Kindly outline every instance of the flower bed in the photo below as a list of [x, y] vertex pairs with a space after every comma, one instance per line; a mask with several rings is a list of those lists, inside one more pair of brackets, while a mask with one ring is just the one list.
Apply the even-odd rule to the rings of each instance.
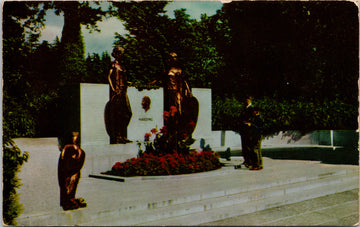
[[128, 177], [133, 176], [148, 176], [169, 175], [173, 175], [184, 174], [208, 171], [217, 169], [221, 168], [221, 164], [219, 159], [219, 155], [212, 151], [202, 151], [200, 152], [192, 151], [188, 154], [179, 154], [176, 152], [172, 153], [174, 154], [156, 155], [144, 153], [141, 157], [129, 159], [124, 162], [118, 162], [114, 164], [111, 170], [102, 174], [104, 174]]
[[129, 159], [122, 163], [120, 162], [115, 163], [110, 171], [104, 172], [103, 174], [128, 177], [133, 176], [147, 176], [170, 175], [186, 174], [190, 173], [203, 172], [218, 169], [222, 166], [219, 159], [219, 155], [212, 151], [209, 145], [205, 146], [205, 142], [202, 138], [201, 145], [202, 151], [198, 152], [190, 149], [191, 144], [195, 141], [191, 135], [195, 127], [195, 123], [191, 121], [184, 125], [183, 129], [179, 128], [180, 117], [175, 106], [171, 106], [169, 112], [164, 111], [164, 121], [166, 124], [159, 131], [157, 128], [153, 128], [150, 132], [145, 134], [144, 141], [137, 141], [139, 148], [138, 158]]

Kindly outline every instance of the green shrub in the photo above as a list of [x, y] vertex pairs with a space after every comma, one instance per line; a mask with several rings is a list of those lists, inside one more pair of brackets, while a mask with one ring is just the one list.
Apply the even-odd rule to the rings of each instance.
[[[320, 100], [314, 98], [310, 99], [302, 98], [288, 100], [284, 99], [278, 99], [267, 97], [262, 97], [253, 99], [253, 104], [261, 109], [261, 115], [264, 121], [264, 135], [270, 135], [281, 131], [298, 130], [304, 132], [319, 130], [327, 130], [331, 129], [338, 130], [342, 129], [351, 130], [357, 129], [358, 105], [351, 104], [343, 102], [340, 98]], [[232, 130], [237, 131], [238, 124], [242, 106], [240, 101], [236, 98], [225, 98], [215, 97], [213, 104], [213, 128], [220, 130]]]
[[20, 170], [21, 165], [22, 166], [24, 162], [27, 162], [29, 156], [27, 152], [22, 153], [20, 149], [16, 146], [12, 139], [4, 135], [3, 146], [3, 220], [5, 224], [10, 225], [16, 225], [15, 219], [20, 215], [23, 210], [22, 206], [19, 202], [19, 196], [15, 190], [21, 186], [20, 181], [21, 180], [17, 178], [17, 174]]

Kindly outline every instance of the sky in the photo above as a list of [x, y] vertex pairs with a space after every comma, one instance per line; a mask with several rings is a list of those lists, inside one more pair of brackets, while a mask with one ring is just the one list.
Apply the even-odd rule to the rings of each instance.
[[[121, 34], [125, 34], [123, 23], [116, 18], [112, 17], [108, 19], [103, 19], [103, 21], [98, 23], [101, 32], [96, 32], [90, 33], [83, 25], [82, 29], [85, 45], [85, 51], [86, 55], [94, 53], [98, 53], [100, 54], [106, 51], [110, 54], [113, 47], [115, 32], [117, 32]], [[176, 0], [172, 2], [169, 2], [165, 8], [167, 14], [170, 18], [174, 18], [174, 13], [172, 12], [176, 9], [185, 8], [187, 15], [188, 13], [192, 19], [200, 20], [201, 14], [206, 14], [209, 16], [215, 15], [217, 10], [221, 9], [222, 5], [222, 2], [213, 0], [214, 1], [190, 1]], [[45, 28], [41, 33], [40, 41], [46, 40], [51, 43], [55, 40], [57, 36], [61, 39], [61, 33], [63, 25], [63, 16], [57, 16], [51, 11], [47, 13], [46, 19]]]

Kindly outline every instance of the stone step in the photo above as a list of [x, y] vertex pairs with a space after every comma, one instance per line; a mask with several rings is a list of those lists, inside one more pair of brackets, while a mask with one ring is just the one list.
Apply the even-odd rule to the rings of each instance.
[[[306, 199], [312, 196], [320, 196], [327, 193], [334, 193], [338, 190], [347, 190], [358, 186], [358, 170], [357, 166], [326, 165], [315, 162], [270, 160], [265, 158], [264, 161], [267, 168], [261, 171], [249, 171], [244, 169], [236, 170], [230, 165], [215, 171], [194, 174], [171, 176], [149, 177], [139, 177], [128, 179], [123, 182], [118, 182], [84, 177], [80, 182], [77, 195], [85, 198], [88, 204], [88, 208], [71, 211], [63, 211], [53, 197], [58, 197], [56, 190], [50, 193], [52, 197], [47, 200], [50, 205], [48, 209], [40, 209], [35, 204], [17, 219], [19, 225], [43, 226], [48, 225], [103, 225], [107, 223], [115, 226], [121, 219], [121, 225], [135, 225], [195, 213], [209, 212], [215, 209], [227, 209], [232, 206], [246, 207], [251, 205], [253, 201], [269, 200], [268, 202], [260, 202], [259, 206], [263, 203], [269, 207], [283, 202], [282, 195], [303, 192], [307, 192], [308, 196], [296, 196], [300, 199]], [[314, 189], [326, 184], [326, 187], [318, 192]], [[276, 198], [273, 202], [268, 199], [273, 197]], [[57, 188], [52, 185], [48, 188]], [[197, 224], [196, 220], [191, 225]]]
[[286, 204], [293, 203], [321, 196], [335, 193], [344, 190], [352, 189], [357, 186], [358, 179], [355, 177], [347, 177], [341, 176], [330, 176], [319, 179], [276, 186], [268, 188], [257, 189], [225, 196], [210, 196], [201, 200], [196, 200], [182, 203], [168, 204], [161, 206], [148, 207], [146, 210], [135, 210], [132, 212], [121, 212], [104, 217], [94, 221], [79, 224], [81, 225], [89, 225], [93, 226], [100, 225], [188, 225], [194, 225], [252, 212]]
[[282, 226], [287, 226], [291, 225], [302, 226], [316, 225], [327, 226], [354, 226], [359, 220], [359, 188], [351, 190], [324, 196], [299, 202], [275, 207], [247, 214], [205, 223], [201, 223], [201, 226]]
[[[311, 187], [303, 188], [298, 183], [294, 184], [292, 189], [297, 188], [297, 190], [288, 190], [279, 188], [277, 189], [271, 189], [272, 192], [261, 190], [257, 190], [247, 193], [249, 196], [258, 199], [250, 199], [240, 203], [235, 203], [232, 205], [226, 206], [222, 206], [216, 203], [212, 204], [214, 206], [210, 209], [205, 209], [210, 206], [204, 206], [204, 209], [198, 212], [189, 213], [186, 215], [180, 215], [176, 217], [166, 218], [160, 220], [149, 222], [143, 222], [134, 225], [145, 226], [160, 226], [167, 225], [171, 226], [188, 225], [200, 225], [204, 223], [215, 221], [240, 215], [248, 214], [267, 209], [284, 205], [291, 204], [339, 192], [353, 189], [358, 180], [354, 178], [342, 181], [342, 187], [338, 184], [337, 180], [323, 184], [320, 183]], [[107, 225], [124, 225], [120, 220], [113, 222], [106, 220]], [[272, 225], [276, 222], [268, 223]], [[281, 220], [283, 225], [286, 223]]]

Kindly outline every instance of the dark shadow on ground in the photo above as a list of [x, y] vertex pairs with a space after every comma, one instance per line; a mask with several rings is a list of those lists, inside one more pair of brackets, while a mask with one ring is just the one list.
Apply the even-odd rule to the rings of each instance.
[[[343, 147], [334, 149], [330, 147], [323, 148], [321, 147], [309, 147], [311, 148], [303, 147], [288, 147], [284, 148], [268, 148], [262, 149], [262, 153], [263, 157], [268, 157], [273, 159], [296, 160], [302, 160], [321, 161], [322, 163], [333, 164], [344, 164], [359, 165], [359, 152], [357, 148], [351, 147]], [[231, 156], [242, 156], [241, 150], [235, 150], [231, 152]], [[225, 152], [219, 151], [221, 152], [217, 152], [221, 158], [226, 158]]]

